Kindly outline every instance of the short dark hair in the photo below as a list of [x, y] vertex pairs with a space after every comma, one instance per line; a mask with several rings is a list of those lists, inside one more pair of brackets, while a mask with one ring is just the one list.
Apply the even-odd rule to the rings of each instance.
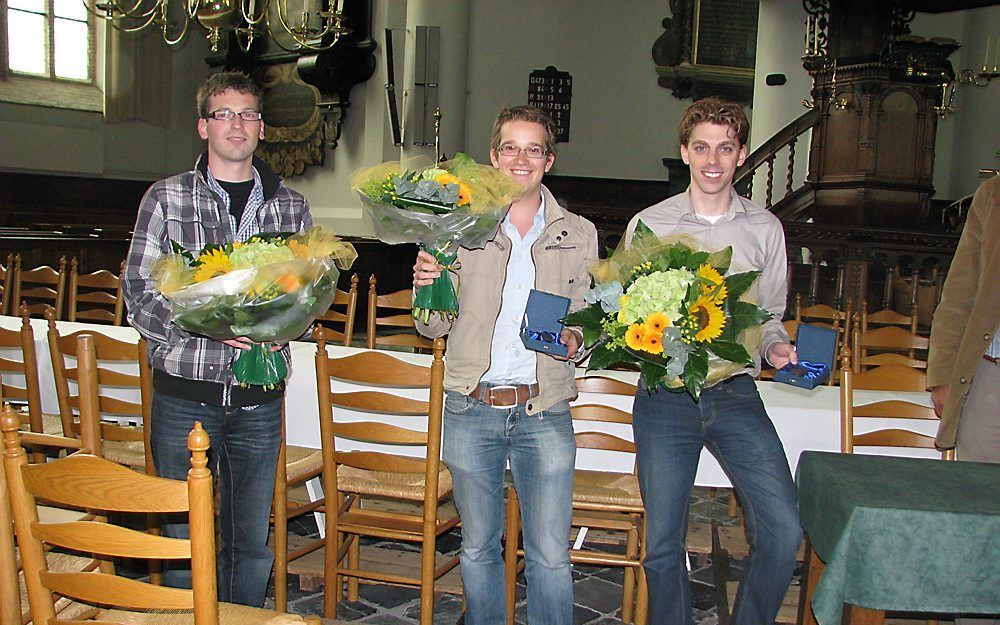
[[748, 139], [750, 123], [741, 105], [733, 101], [711, 97], [696, 101], [688, 107], [683, 116], [679, 125], [679, 133], [680, 145], [686, 146], [689, 142], [691, 133], [696, 126], [706, 122], [725, 126], [732, 130], [736, 136], [740, 147], [746, 145]]
[[491, 152], [495, 152], [499, 149], [501, 142], [501, 131], [504, 124], [513, 121], [520, 121], [538, 123], [542, 125], [546, 134], [545, 147], [548, 154], [555, 154], [557, 127], [548, 113], [541, 109], [529, 106], [516, 106], [501, 109], [493, 126], [490, 148]]
[[210, 75], [198, 90], [196, 100], [199, 118], [204, 118], [208, 115], [209, 98], [229, 90], [253, 96], [257, 103], [256, 109], [262, 113], [262, 103], [263, 95], [261, 90], [247, 74], [240, 72], [224, 71]]

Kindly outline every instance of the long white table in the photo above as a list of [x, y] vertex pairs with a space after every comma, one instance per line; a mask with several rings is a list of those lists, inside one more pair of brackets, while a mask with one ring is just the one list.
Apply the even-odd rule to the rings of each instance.
[[[822, 386], [812, 390], [806, 390], [775, 382], [757, 382], [765, 406], [784, 445], [790, 468], [794, 472], [800, 453], [805, 450], [840, 451], [840, 397], [838, 388]], [[313, 343], [292, 342], [292, 368], [286, 391], [286, 434], [288, 444], [319, 448], [320, 440], [314, 360], [317, 347]], [[58, 409], [46, 337], [47, 327], [44, 320], [31, 320], [40, 371], [43, 411], [55, 413]], [[631, 471], [633, 459], [632, 455], [579, 449], [577, 457], [577, 468]], [[102, 333], [121, 340], [138, 341], [138, 333], [132, 328], [57, 321], [59, 332], [67, 334], [81, 329]], [[706, 449], [702, 455], [696, 479], [697, 485], [726, 487], [731, 483], [715, 460]], [[856, 425], [857, 432], [884, 427], [890, 424], [926, 434], [935, 434], [937, 421], [912, 421], [902, 425], [898, 420], [870, 419]], [[609, 405], [631, 411], [632, 397], [584, 393], [574, 403], [595, 403]], [[860, 391], [856, 395], [863, 401], [876, 401], [893, 397], [915, 400], [930, 406], [929, 393], [896, 393]], [[631, 439], [631, 427], [613, 424], [578, 424], [578, 429], [610, 431]], [[394, 356], [414, 363], [429, 363], [432, 356], [395, 352]], [[933, 450], [894, 450], [891, 454], [924, 457], [939, 457]], [[21, 320], [17, 317], [0, 316], [0, 328], [20, 329]], [[365, 350], [329, 345], [328, 353], [335, 357]], [[638, 374], [625, 372], [606, 372], [610, 376], [634, 382]], [[349, 441], [338, 441], [338, 446], [345, 449], [364, 448], [360, 443]], [[338, 414], [338, 418], [355, 418], [348, 414]], [[594, 375], [579, 369], [577, 375]], [[877, 448], [870, 453], [883, 452]]]

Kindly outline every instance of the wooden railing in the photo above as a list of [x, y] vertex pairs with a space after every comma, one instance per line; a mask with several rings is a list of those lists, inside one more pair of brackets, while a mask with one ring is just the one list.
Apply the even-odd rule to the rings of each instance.
[[795, 150], [797, 141], [800, 136], [814, 127], [820, 120], [820, 113], [816, 109], [811, 109], [779, 131], [767, 141], [752, 152], [745, 160], [742, 166], [738, 168], [734, 176], [734, 184], [748, 198], [752, 200], [753, 176], [762, 165], [767, 165], [767, 171], [764, 207], [770, 210], [775, 203], [773, 199], [775, 159], [779, 152], [787, 147], [788, 151], [788, 162], [785, 180], [785, 193], [779, 201], [793, 194], [793, 179], [795, 163]]

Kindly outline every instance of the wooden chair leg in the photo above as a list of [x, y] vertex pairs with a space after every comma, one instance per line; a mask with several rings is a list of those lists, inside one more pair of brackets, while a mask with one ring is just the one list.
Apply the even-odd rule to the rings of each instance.
[[[634, 619], [634, 611], [635, 593], [637, 584], [636, 571], [631, 565], [624, 568], [624, 573], [622, 597], [622, 608], [621, 619], [624, 624], [632, 624]], [[639, 543], [638, 529], [632, 529], [627, 532], [626, 545], [626, 557], [630, 560], [634, 560], [638, 558]]]
[[[347, 559], [349, 569], [356, 570], [360, 568], [360, 536], [354, 536], [349, 547]], [[347, 600], [351, 602], [355, 602], [359, 600], [359, 578], [355, 576], [347, 576]]]
[[[162, 560], [149, 560], [148, 564], [149, 580], [152, 585], [162, 585]], [[160, 535], [159, 517], [155, 514], [148, 514], [146, 523], [147, 527], [147, 532], [154, 535]]]
[[644, 568], [640, 563], [644, 561], [646, 554], [646, 548], [645, 525], [644, 518], [640, 518], [640, 550], [639, 555], [640, 565], [637, 570], [638, 578], [638, 586], [636, 600], [636, 607], [634, 621], [634, 625], [647, 625], [648, 619], [648, 591], [647, 580]]
[[520, 521], [519, 504], [516, 492], [511, 485], [507, 490], [507, 498], [504, 557], [505, 563], [506, 599], [507, 625], [514, 625], [514, 617], [516, 598], [517, 555], [520, 532]]
[[287, 507], [287, 483], [286, 446], [284, 442], [284, 426], [283, 435], [276, 466], [276, 473], [272, 505], [273, 509], [274, 541], [273, 545], [274, 557], [274, 585], [275, 589], [274, 600], [275, 610], [281, 612], [287, 612], [287, 570], [288, 564]]
[[825, 566], [813, 549], [807, 535], [806, 540], [802, 578], [800, 582], [800, 594], [797, 625], [818, 625], [810, 604], [813, 593]]
[[730, 518], [736, 518], [739, 513], [739, 505], [735, 490], [736, 489], [730, 490], [728, 502], [728, 506], [727, 513]]
[[433, 526], [425, 523], [421, 552], [420, 618], [420, 625], [433, 625], [434, 601], [435, 571], [436, 536]]

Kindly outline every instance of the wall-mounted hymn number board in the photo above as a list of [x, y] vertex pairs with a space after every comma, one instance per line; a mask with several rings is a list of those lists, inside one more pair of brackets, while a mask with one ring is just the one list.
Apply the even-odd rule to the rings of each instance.
[[542, 70], [535, 70], [529, 75], [528, 104], [546, 111], [551, 116], [557, 127], [557, 142], [569, 142], [572, 89], [573, 80], [569, 72], [559, 71], [553, 66], [549, 66]]

